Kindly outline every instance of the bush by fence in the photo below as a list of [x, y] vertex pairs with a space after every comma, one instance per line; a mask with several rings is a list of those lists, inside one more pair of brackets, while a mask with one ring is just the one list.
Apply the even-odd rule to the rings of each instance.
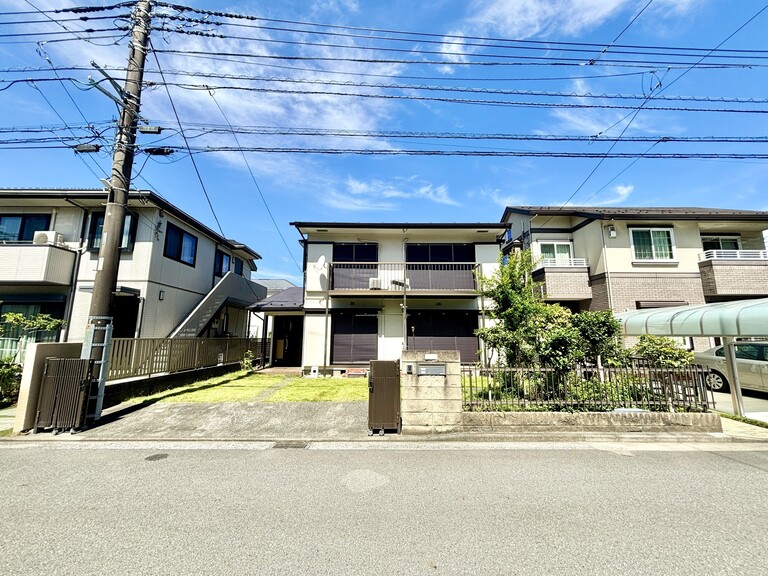
[[462, 383], [465, 411], [608, 411], [622, 408], [672, 412], [681, 411], [706, 411], [713, 403], [704, 382], [708, 371], [705, 367], [694, 365], [674, 368], [654, 366], [640, 359], [634, 359], [627, 366], [598, 368], [594, 366], [580, 366], [568, 371], [557, 370], [543, 365], [482, 369], [473, 365], [462, 365]]

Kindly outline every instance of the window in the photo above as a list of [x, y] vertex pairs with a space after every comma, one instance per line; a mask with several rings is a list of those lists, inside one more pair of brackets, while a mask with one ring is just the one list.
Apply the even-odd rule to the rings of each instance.
[[378, 245], [374, 243], [334, 243], [333, 248], [333, 289], [369, 289], [369, 279], [378, 276]]
[[[121, 251], [131, 251], [135, 242], [136, 230], [138, 220], [137, 216], [130, 212], [126, 212], [119, 247]], [[105, 214], [104, 212], [92, 212], [88, 242], [89, 250], [96, 251], [100, 250]]]
[[230, 269], [230, 263], [231, 259], [230, 255], [223, 252], [217, 249], [215, 253], [214, 268], [214, 275], [223, 277]]
[[234, 260], [234, 270], [235, 274], [242, 276], [243, 276], [243, 260], [239, 258], [235, 257]]
[[32, 214], [28, 215], [6, 215], [0, 216], [0, 241], [15, 241], [30, 242], [33, 240], [35, 232], [48, 230], [50, 223], [50, 215], [46, 214]]
[[630, 228], [634, 261], [674, 261], [674, 244], [673, 233], [671, 229], [655, 228]]
[[740, 250], [740, 240], [739, 236], [702, 236], [701, 240], [704, 251], [715, 250]]
[[378, 254], [378, 245], [371, 243], [336, 243], [333, 247], [333, 262], [350, 262], [373, 263], [377, 262]]
[[539, 246], [542, 259], [546, 261], [553, 261], [556, 263], [561, 263], [568, 264], [572, 256], [571, 244], [564, 242], [540, 242]]
[[167, 224], [164, 252], [164, 256], [194, 267], [196, 259], [197, 238], [176, 226], [170, 223]]

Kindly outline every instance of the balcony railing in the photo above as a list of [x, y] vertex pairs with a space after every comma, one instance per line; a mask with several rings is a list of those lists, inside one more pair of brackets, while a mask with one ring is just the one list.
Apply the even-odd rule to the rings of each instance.
[[332, 262], [332, 290], [348, 290], [417, 291], [476, 291], [476, 271], [478, 263], [456, 263], [388, 262], [366, 263]]
[[710, 260], [768, 260], [768, 250], [707, 250], [699, 255], [699, 261]]
[[588, 267], [588, 261], [584, 258], [542, 258], [535, 264], [534, 270], [551, 267], [562, 267], [566, 268], [579, 267]]

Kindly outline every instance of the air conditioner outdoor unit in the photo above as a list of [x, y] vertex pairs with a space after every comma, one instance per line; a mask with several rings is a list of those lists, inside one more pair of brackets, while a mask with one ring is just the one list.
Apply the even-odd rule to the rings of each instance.
[[36, 231], [33, 237], [33, 243], [38, 245], [43, 244], [50, 244], [60, 246], [64, 244], [64, 240], [62, 234], [55, 231]]
[[374, 290], [380, 290], [381, 288], [381, 279], [377, 277], [373, 277], [369, 278], [369, 289]]

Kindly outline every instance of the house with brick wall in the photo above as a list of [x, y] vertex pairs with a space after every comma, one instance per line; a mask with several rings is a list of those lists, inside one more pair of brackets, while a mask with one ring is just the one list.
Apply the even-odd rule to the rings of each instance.
[[[504, 249], [508, 250], [515, 246], [530, 248], [537, 262], [534, 276], [546, 301], [560, 304], [574, 311], [610, 309], [619, 312], [638, 309], [708, 303], [768, 296], [768, 252], [764, 233], [768, 228], [768, 211], [698, 208], [509, 206], [500, 221], [510, 226], [509, 239]], [[708, 346], [709, 342], [700, 342], [695, 347]]]

